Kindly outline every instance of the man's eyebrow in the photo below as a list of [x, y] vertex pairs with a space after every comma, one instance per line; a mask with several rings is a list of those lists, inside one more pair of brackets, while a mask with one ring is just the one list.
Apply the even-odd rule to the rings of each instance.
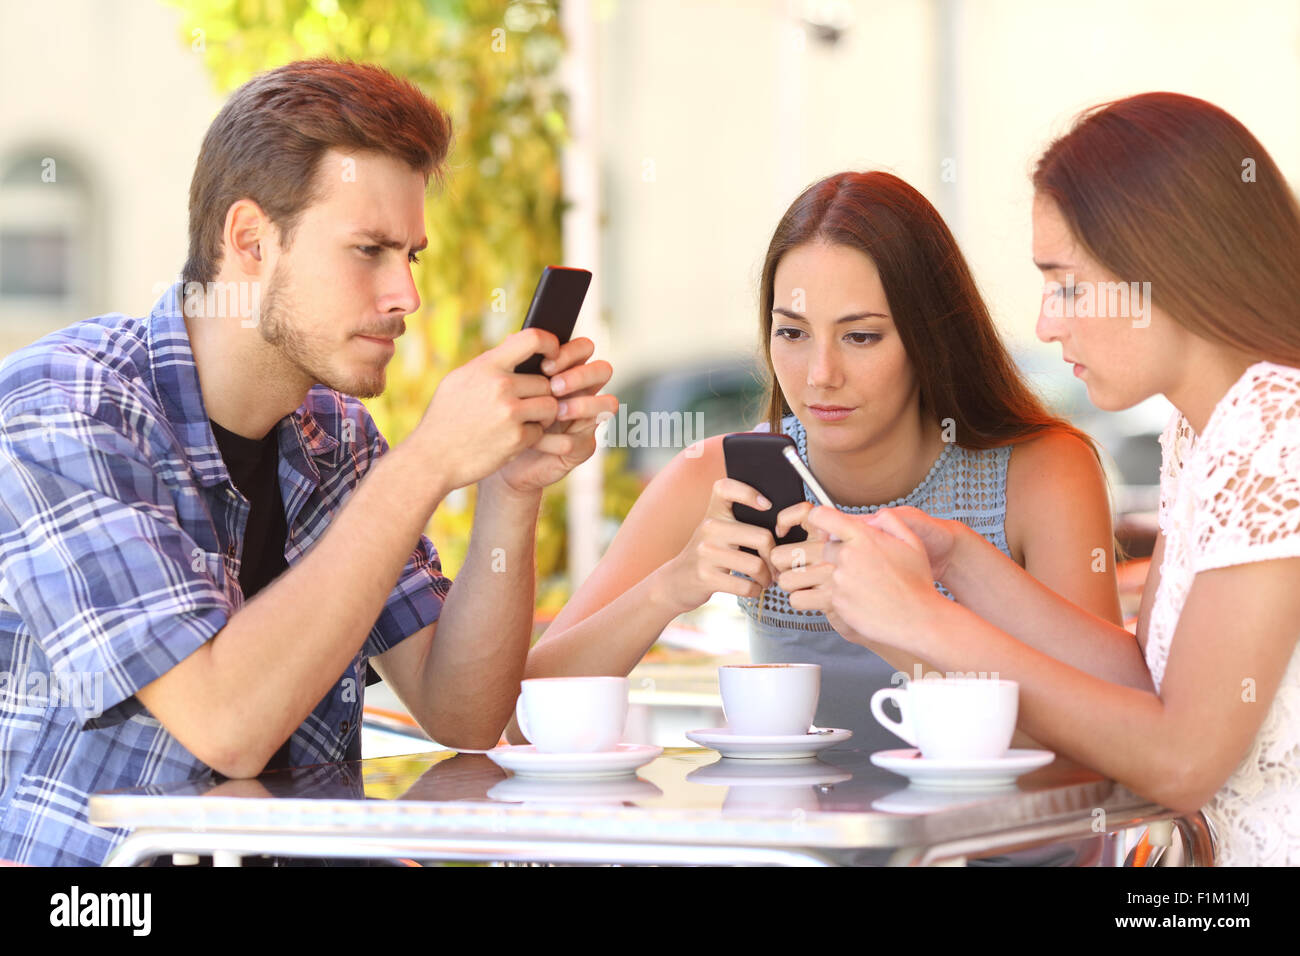
[[[844, 316], [836, 320], [836, 325], [868, 318], [879, 318], [890, 319], [886, 314], [867, 311]], [[804, 316], [796, 312], [780, 307], [773, 307], [773, 312], [798, 321], [807, 321]]]
[[[378, 231], [366, 229], [360, 229], [353, 232], [353, 237], [365, 239], [376, 245], [390, 249], [405, 249], [405, 244], [401, 241]], [[412, 247], [411, 252], [420, 252], [428, 246], [427, 236], [419, 244]]]

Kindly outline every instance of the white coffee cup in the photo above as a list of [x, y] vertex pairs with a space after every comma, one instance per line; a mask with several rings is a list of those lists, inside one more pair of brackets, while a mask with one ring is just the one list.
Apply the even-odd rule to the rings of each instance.
[[820, 689], [820, 665], [795, 663], [723, 666], [719, 668], [719, 686], [728, 727], [735, 734], [749, 736], [786, 736], [808, 734], [816, 711]]
[[[870, 702], [871, 713], [885, 727], [932, 759], [993, 759], [1006, 754], [1015, 731], [1018, 712], [1018, 683], [1012, 680], [948, 678], [915, 680], [900, 688], [882, 688], [874, 693]], [[882, 701], [890, 699], [899, 707], [901, 721], [890, 720], [882, 711]]]
[[516, 708], [516, 717], [521, 731], [540, 753], [581, 753], [614, 750], [621, 740], [627, 719], [629, 683], [627, 677], [590, 676], [582, 677], [543, 678], [523, 680]]

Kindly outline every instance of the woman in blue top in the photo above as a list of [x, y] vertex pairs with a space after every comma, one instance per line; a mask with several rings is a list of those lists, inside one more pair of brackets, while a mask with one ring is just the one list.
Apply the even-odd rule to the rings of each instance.
[[[1025, 384], [1001, 342], [957, 244], [935, 209], [916, 191], [892, 174], [873, 172], [837, 174], [809, 187], [785, 213], [769, 245], [759, 290], [762, 348], [770, 378], [767, 427], [791, 434], [819, 482], [844, 510], [863, 514], [885, 505], [911, 504], [941, 518], [963, 521], [1049, 588], [1097, 616], [1120, 624], [1110, 509], [1104, 475], [1090, 438], [1048, 412]], [[723, 592], [737, 595], [751, 620], [752, 654], [756, 661], [811, 661], [824, 665], [817, 724], [854, 730], [851, 746], [872, 750], [903, 745], [871, 718], [866, 704], [873, 691], [928, 663], [895, 649], [861, 647], [838, 636], [820, 612], [795, 612], [776, 582], [778, 561], [791, 562], [768, 531], [734, 521], [732, 503], [768, 508], [753, 488], [726, 477], [719, 435], [678, 454], [641, 494], [603, 559], [530, 652], [525, 677], [629, 673], [671, 620]], [[801, 522], [810, 507], [806, 502], [783, 511], [778, 533]]]

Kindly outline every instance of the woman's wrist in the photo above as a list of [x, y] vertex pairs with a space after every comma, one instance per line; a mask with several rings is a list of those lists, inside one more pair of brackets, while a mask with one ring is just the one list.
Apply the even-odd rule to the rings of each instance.
[[974, 563], [979, 549], [987, 543], [983, 536], [961, 521], [953, 519], [949, 521], [954, 538], [954, 543], [943, 572], [938, 579], [951, 592], [965, 583], [964, 576]]
[[965, 609], [936, 590], [918, 606], [913, 626], [909, 630], [908, 646], [903, 649], [925, 660], [938, 665], [947, 658], [948, 642], [960, 627], [960, 615]]
[[670, 615], [670, 619], [695, 609], [700, 604], [684, 600], [674, 580], [674, 565], [676, 558], [662, 565], [651, 574], [648, 580], [648, 595], [652, 606]]

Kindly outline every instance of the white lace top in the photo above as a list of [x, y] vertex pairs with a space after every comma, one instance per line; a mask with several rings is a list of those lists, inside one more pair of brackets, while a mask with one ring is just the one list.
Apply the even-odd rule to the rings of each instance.
[[[1300, 369], [1262, 361], [1250, 367], [1219, 401], [1199, 437], [1180, 413], [1175, 412], [1161, 437], [1162, 459], [1159, 523], [1166, 540], [1161, 577], [1150, 615], [1145, 655], [1157, 693], [1161, 686], [1177, 622], [1195, 575], [1201, 571], [1271, 559], [1300, 557]], [[1248, 753], [1204, 809], [1217, 838], [1217, 862], [1224, 865], [1300, 865], [1300, 647], [1291, 656], [1279, 688]]]

